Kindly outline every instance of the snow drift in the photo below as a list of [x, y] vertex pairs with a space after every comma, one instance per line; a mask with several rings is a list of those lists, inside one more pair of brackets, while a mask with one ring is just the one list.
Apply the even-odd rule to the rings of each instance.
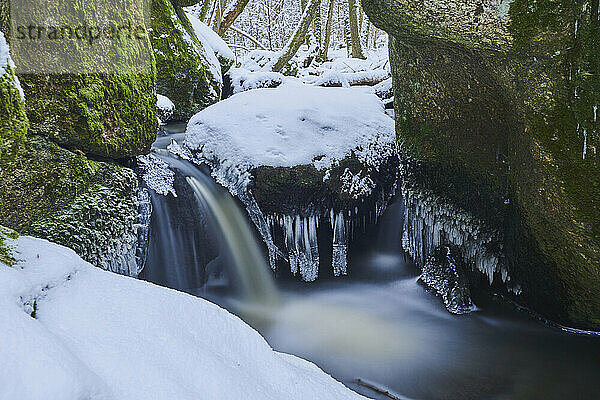
[[292, 356], [274, 352], [260, 335], [232, 314], [207, 301], [141, 281], [102, 271], [83, 261], [71, 250], [39, 239], [21, 237], [10, 243], [15, 249], [16, 264], [13, 268], [0, 263], [0, 366], [0, 399], [180, 399], [328, 399], [361, 398], [310, 363]]

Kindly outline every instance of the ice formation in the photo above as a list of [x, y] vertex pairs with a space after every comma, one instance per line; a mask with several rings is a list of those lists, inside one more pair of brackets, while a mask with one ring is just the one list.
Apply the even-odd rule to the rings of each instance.
[[467, 281], [461, 272], [459, 262], [453, 254], [449, 247], [444, 246], [430, 256], [427, 261], [423, 266], [419, 280], [432, 289], [441, 297], [448, 311], [451, 313], [459, 315], [468, 313], [474, 310], [475, 308], [470, 295], [470, 290]]
[[175, 173], [169, 167], [167, 163], [161, 160], [152, 154], [137, 157], [137, 164], [142, 174], [142, 179], [146, 186], [158, 194], [166, 196], [171, 193], [174, 197], [177, 197], [174, 187]]
[[496, 279], [502, 280], [508, 290], [516, 294], [520, 293], [520, 287], [512, 281], [502, 256], [502, 238], [500, 232], [487, 228], [483, 222], [462, 210], [449, 204], [439, 197], [426, 191], [405, 186], [402, 191], [405, 208], [405, 224], [402, 243], [403, 247], [410, 255], [418, 266], [423, 267], [427, 263], [434, 252], [445, 247], [450, 247], [459, 249], [461, 257], [467, 267], [484, 275], [491, 286]]
[[[332, 262], [331, 269], [333, 276], [342, 276], [347, 274], [347, 261], [348, 245], [357, 229], [363, 229], [375, 223], [385, 209], [385, 201], [387, 197], [384, 193], [381, 199], [376, 202], [374, 209], [367, 213], [357, 208], [353, 210], [342, 210], [338, 211], [331, 209], [321, 214], [315, 213], [307, 216], [279, 214], [266, 216], [266, 220], [272, 237], [275, 237], [277, 243], [283, 243], [287, 254], [286, 258], [289, 262], [290, 270], [293, 275], [300, 276], [302, 280], [309, 282], [318, 279], [320, 258], [325, 250], [318, 247], [319, 240], [318, 231], [322, 223], [330, 223], [332, 248], [327, 250], [332, 252], [331, 257]], [[282, 238], [276, 235], [281, 232]]]
[[144, 269], [146, 262], [148, 253], [150, 236], [150, 227], [152, 211], [152, 206], [150, 196], [147, 188], [141, 187], [138, 192], [138, 207], [139, 213], [137, 222], [134, 226], [137, 233], [137, 246], [136, 250], [137, 270], [133, 276], [138, 276], [140, 272]]

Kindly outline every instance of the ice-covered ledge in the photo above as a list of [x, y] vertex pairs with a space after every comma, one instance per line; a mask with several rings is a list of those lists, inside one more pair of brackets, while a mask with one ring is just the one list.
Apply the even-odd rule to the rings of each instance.
[[[316, 244], [316, 224], [321, 220], [332, 224], [331, 239], [335, 244], [333, 269], [336, 275], [344, 274], [347, 238], [353, 221], [374, 220], [383, 210], [390, 196], [394, 193], [398, 163], [393, 120], [386, 114], [381, 100], [368, 90], [356, 88], [324, 88], [291, 82], [287, 82], [276, 88], [251, 90], [237, 94], [196, 114], [189, 122], [184, 144], [170, 146], [171, 151], [195, 162], [209, 164], [216, 180], [242, 201], [270, 250], [271, 264], [274, 268], [277, 255], [291, 262], [291, 272], [299, 272], [303, 280], [315, 280], [318, 273], [319, 256]], [[281, 252], [275, 247], [276, 242], [284, 244]], [[274, 232], [283, 232], [282, 237], [273, 237]], [[274, 225], [280, 225], [281, 229], [274, 229]], [[330, 218], [332, 211], [337, 218]]]

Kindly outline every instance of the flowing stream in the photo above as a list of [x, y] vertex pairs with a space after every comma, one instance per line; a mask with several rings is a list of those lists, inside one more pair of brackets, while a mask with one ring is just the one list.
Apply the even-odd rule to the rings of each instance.
[[[177, 198], [153, 195], [152, 236], [148, 262], [142, 278], [210, 299], [234, 312], [258, 330], [276, 350], [294, 354], [314, 362], [324, 370], [353, 389], [371, 398], [384, 399], [600, 399], [600, 338], [569, 334], [547, 326], [501, 301], [491, 298], [470, 314], [459, 316], [449, 314], [440, 299], [417, 283], [418, 272], [401, 249], [403, 209], [400, 201], [389, 206], [379, 223], [375, 241], [369, 250], [350, 257], [352, 276], [308, 284], [289, 280], [275, 282], [257, 236], [244, 213], [232, 197], [212, 180], [205, 171], [164, 153], [159, 156], [178, 172], [176, 181]], [[164, 136], [157, 142], [156, 147], [164, 147], [168, 141]]]

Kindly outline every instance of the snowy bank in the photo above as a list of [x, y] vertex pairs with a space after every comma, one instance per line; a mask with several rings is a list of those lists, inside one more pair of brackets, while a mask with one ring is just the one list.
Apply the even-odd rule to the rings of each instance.
[[340, 399], [361, 398], [308, 362], [292, 356], [274, 352], [260, 335], [232, 314], [207, 301], [141, 281], [102, 271], [83, 261], [71, 250], [39, 239], [22, 237], [9, 241], [18, 262], [13, 268], [0, 263], [0, 364], [4, 367], [0, 376], [0, 399], [179, 399]]

